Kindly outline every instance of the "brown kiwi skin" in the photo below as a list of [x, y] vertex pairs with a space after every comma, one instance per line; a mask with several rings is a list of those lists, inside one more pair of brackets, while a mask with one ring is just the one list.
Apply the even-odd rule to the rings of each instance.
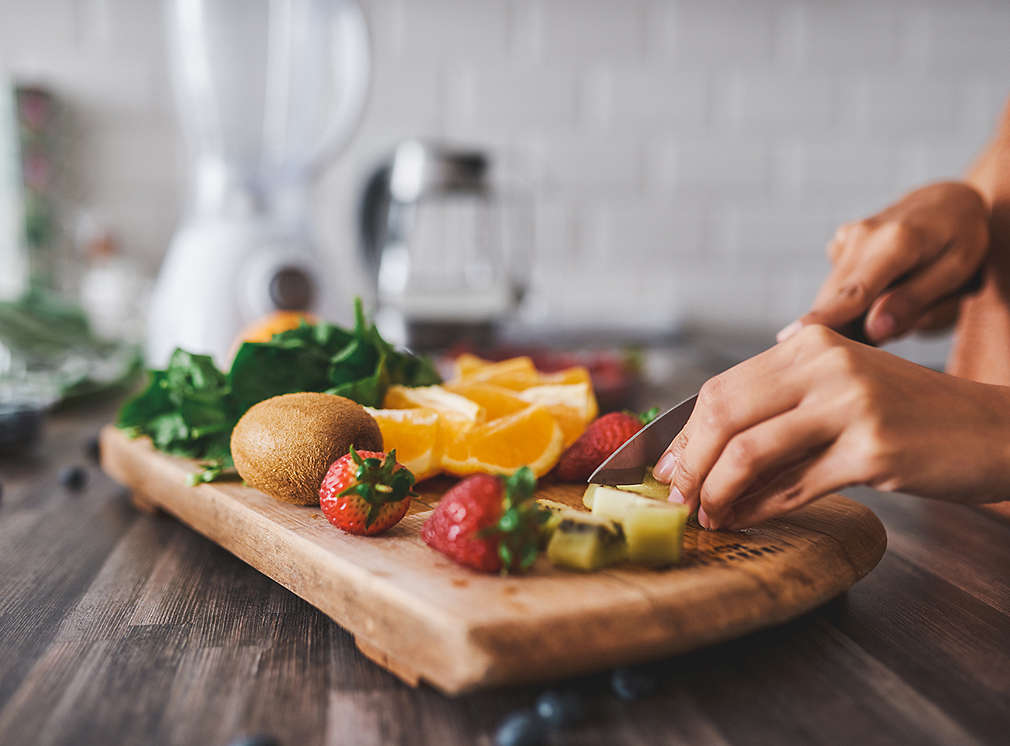
[[332, 463], [347, 453], [352, 445], [357, 449], [383, 451], [383, 439], [378, 425], [362, 406], [349, 399], [329, 394], [306, 392], [276, 396], [258, 403], [249, 409], [236, 424], [231, 437], [231, 451], [237, 472], [247, 484], [279, 500], [298, 505], [318, 505], [320, 484]]

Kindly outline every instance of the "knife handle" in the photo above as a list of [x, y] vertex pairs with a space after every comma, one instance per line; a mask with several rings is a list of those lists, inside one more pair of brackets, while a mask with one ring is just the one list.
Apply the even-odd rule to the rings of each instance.
[[[872, 346], [877, 344], [868, 338], [865, 331], [865, 325], [868, 312], [864, 312], [857, 318], [839, 327], [836, 331], [855, 341]], [[936, 302], [937, 304], [958, 296], [969, 295], [978, 292], [982, 287], [984, 276], [982, 268], [970, 277], [963, 285], [948, 295]], [[902, 277], [897, 280], [889, 287], [893, 287], [906, 278]]]

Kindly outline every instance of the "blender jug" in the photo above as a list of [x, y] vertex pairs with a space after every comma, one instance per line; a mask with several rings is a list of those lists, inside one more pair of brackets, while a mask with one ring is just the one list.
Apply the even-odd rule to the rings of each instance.
[[220, 367], [227, 367], [227, 352], [239, 330], [272, 310], [307, 310], [326, 316], [334, 313], [320, 289], [321, 268], [309, 222], [310, 191], [317, 172], [351, 136], [365, 103], [369, 70], [368, 37], [364, 17], [354, 0], [166, 0], [164, 8], [170, 61], [179, 116], [190, 159], [189, 193], [184, 220], [169, 248], [153, 294], [146, 352], [150, 365], [163, 365], [176, 347], [212, 355]]

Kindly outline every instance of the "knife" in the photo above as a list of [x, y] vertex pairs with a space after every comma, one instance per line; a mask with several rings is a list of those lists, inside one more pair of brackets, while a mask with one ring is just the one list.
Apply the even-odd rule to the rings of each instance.
[[605, 460], [589, 477], [588, 483], [609, 485], [628, 484], [637, 484], [643, 481], [645, 468], [655, 463], [688, 421], [697, 400], [696, 394], [663, 413], [633, 436]]

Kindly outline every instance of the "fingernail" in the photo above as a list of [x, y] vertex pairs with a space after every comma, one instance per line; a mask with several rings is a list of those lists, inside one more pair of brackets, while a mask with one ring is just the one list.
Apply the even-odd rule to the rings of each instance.
[[668, 502], [674, 503], [681, 504], [685, 503], [685, 498], [681, 491], [675, 486], [672, 486], [670, 490], [668, 498]]
[[654, 476], [659, 480], [664, 482], [668, 482], [676, 463], [676, 459], [673, 453], [668, 451], [662, 457], [656, 465], [653, 471]]
[[703, 528], [710, 529], [709, 518], [706, 512], [703, 507], [699, 507], [698, 512], [698, 522]]
[[875, 339], [883, 339], [889, 337], [895, 332], [897, 324], [893, 315], [888, 313], [882, 313], [875, 316], [869, 321], [868, 330], [871, 337]]
[[804, 325], [798, 320], [792, 322], [782, 329], [776, 334], [776, 339], [778, 342], [782, 342], [797, 333]]

